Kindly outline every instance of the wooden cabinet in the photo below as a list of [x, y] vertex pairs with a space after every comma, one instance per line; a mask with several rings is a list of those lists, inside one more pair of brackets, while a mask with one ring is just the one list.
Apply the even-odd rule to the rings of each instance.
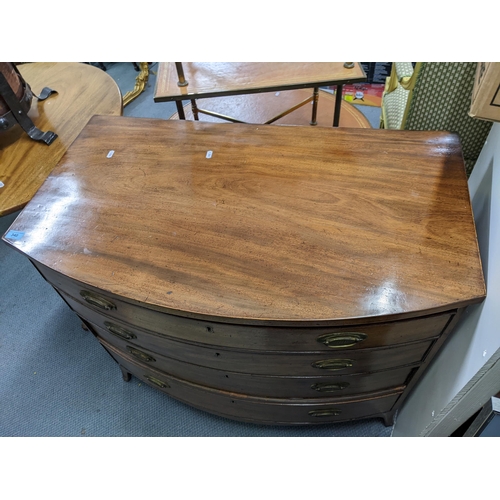
[[205, 321], [179, 317], [126, 302], [121, 298], [68, 279], [37, 263], [38, 268], [122, 368], [126, 380], [129, 373], [175, 397], [194, 406], [224, 416], [263, 423], [301, 424], [343, 420], [380, 414], [391, 423], [394, 404], [424, 361], [431, 348], [445, 331], [458, 311], [454, 311], [413, 319], [377, 324], [366, 323], [336, 327], [261, 327]]
[[120, 366], [126, 381], [131, 375], [184, 402], [219, 415], [250, 422], [274, 424], [316, 424], [379, 416], [388, 424], [455, 325], [466, 306], [484, 300], [485, 290], [458, 136], [441, 132], [405, 132], [169, 122], [130, 118], [94, 117], [3, 239], [26, 255]]

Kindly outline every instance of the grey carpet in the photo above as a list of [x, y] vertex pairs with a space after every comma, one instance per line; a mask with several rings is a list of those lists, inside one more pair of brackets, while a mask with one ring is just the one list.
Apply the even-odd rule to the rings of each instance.
[[[37, 272], [26, 258], [0, 241], [0, 436], [52, 437], [59, 436], [110, 436], [131, 437], [135, 436], [224, 437], [387, 437], [393, 428], [384, 426], [380, 418], [348, 423], [304, 427], [282, 426], [262, 426], [237, 422], [211, 415], [183, 404], [140, 382], [133, 377], [129, 384], [123, 381], [117, 365], [89, 332], [84, 331], [79, 320], [51, 287]], [[135, 101], [135, 107], [127, 111], [135, 116], [148, 116], [148, 108], [158, 109], [152, 99], [154, 82], [151, 78], [147, 91]], [[18, 214], [13, 214], [0, 219], [0, 234], [4, 234]], [[167, 103], [172, 111], [164, 107], [165, 119], [175, 111], [174, 103]], [[131, 65], [124, 70], [136, 74], [131, 63], [119, 63]]]

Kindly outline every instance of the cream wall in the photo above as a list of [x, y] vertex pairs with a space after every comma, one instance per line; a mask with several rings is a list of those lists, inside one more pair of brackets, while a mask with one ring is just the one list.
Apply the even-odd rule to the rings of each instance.
[[[450, 413], [465, 393], [469, 393], [471, 389], [500, 355], [500, 351], [496, 352], [500, 347], [500, 123], [494, 123], [488, 138], [469, 180], [469, 186], [487, 289], [487, 298], [481, 305], [469, 307], [459, 325], [400, 410], [394, 427], [393, 436], [449, 435], [450, 428], [456, 428], [476, 411], [467, 409], [468, 415], [461, 415], [458, 420], [455, 416], [450, 424]], [[478, 410], [487, 399], [474, 403]], [[500, 376], [497, 388], [491, 395], [500, 390]], [[448, 419], [445, 426], [443, 420]]]

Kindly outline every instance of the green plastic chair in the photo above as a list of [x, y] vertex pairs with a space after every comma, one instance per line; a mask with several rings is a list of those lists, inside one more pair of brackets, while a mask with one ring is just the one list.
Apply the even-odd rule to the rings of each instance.
[[471, 62], [433, 63], [416, 63], [415, 69], [411, 63], [393, 63], [390, 77], [387, 78], [382, 99], [382, 108], [380, 128], [408, 130], [433, 130], [457, 132], [461, 141], [467, 175], [470, 175], [490, 131], [493, 123], [468, 116], [469, 111], [477, 63]]

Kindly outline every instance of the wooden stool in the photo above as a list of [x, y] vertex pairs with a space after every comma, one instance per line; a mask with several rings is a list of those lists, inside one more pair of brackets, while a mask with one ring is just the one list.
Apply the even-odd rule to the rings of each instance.
[[30, 139], [20, 126], [16, 126], [5, 132], [0, 134], [0, 216], [12, 213], [24, 207], [35, 193], [92, 116], [96, 114], [105, 115], [122, 115], [122, 98], [118, 86], [110, 76], [98, 68], [83, 63], [31, 63], [18, 66], [20, 72], [35, 94], [39, 94], [43, 87], [47, 86], [58, 92], [44, 101], [33, 99], [29, 115], [37, 128], [55, 132], [58, 136], [50, 146]]
[[[205, 108], [220, 114], [227, 115], [248, 123], [261, 124], [310, 96], [312, 92], [308, 89], [299, 89], [272, 93], [264, 93], [229, 96], [196, 100], [199, 107]], [[349, 128], [371, 128], [369, 121], [356, 107], [343, 100], [342, 105], [339, 126]], [[317, 117], [317, 125], [331, 127], [333, 113], [335, 101], [335, 96], [328, 92], [320, 90]], [[312, 103], [303, 106], [274, 122], [274, 124], [285, 125], [310, 125]], [[200, 122], [228, 123], [227, 121], [208, 115], [199, 114]], [[186, 120], [194, 120], [190, 102], [184, 106]], [[174, 113], [169, 119], [178, 119], [178, 113]]]

